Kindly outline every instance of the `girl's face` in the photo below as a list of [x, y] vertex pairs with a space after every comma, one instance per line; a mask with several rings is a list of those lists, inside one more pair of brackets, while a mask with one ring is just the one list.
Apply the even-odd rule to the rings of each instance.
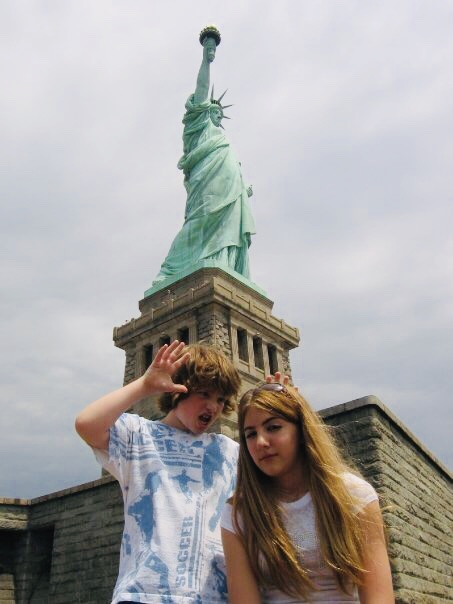
[[244, 433], [248, 450], [253, 461], [262, 472], [276, 481], [277, 485], [284, 486], [292, 483], [302, 477], [302, 453], [300, 444], [301, 436], [299, 427], [293, 423], [260, 409], [250, 407], [246, 412], [244, 423]]

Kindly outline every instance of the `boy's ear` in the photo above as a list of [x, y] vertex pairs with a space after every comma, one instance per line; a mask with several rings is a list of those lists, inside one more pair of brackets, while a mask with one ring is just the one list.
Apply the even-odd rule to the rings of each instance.
[[172, 407], [173, 409], [176, 408], [180, 401], [187, 396], [187, 393], [180, 393], [176, 392], [171, 394]]

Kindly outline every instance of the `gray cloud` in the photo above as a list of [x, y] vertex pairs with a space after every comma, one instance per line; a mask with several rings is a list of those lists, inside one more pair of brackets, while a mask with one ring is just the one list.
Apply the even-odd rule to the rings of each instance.
[[148, 288], [182, 222], [185, 199], [181, 173], [175, 167], [181, 153], [181, 120], [186, 97], [192, 92], [200, 58], [197, 34], [207, 22], [217, 22], [224, 36], [213, 67], [216, 91], [228, 90], [231, 118], [226, 129], [255, 192], [252, 203], [258, 228], [251, 250], [253, 278], [275, 302], [275, 314], [301, 329], [302, 345], [292, 356], [293, 374], [317, 409], [374, 393], [447, 465], [452, 461], [449, 444], [452, 310], [451, 167], [453, 158], [450, 68], [453, 55], [451, 7], [441, 2], [357, 2], [321, 3], [286, 1], [264, 5], [253, 0], [232, 6], [202, 1], [189, 8], [183, 1], [114, 4], [101, 2], [38, 3], [5, 2], [0, 9], [0, 66], [4, 84], [0, 93], [0, 180], [2, 240], [2, 327], [1, 400], [3, 407], [0, 452], [8, 460], [0, 481], [0, 495], [31, 497], [95, 478], [100, 472], [89, 451], [72, 430], [75, 415], [87, 402], [122, 384], [124, 353], [112, 347], [112, 327], [138, 314], [137, 302]]

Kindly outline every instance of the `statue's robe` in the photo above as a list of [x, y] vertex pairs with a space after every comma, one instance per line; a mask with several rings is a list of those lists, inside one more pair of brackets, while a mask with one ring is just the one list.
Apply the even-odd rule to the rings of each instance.
[[174, 240], [154, 284], [176, 274], [194, 270], [203, 265], [200, 261], [208, 260], [212, 261], [211, 266], [227, 267], [249, 278], [248, 248], [255, 228], [246, 187], [242, 175], [240, 166], [221, 128], [214, 125], [210, 118], [211, 101], [207, 100], [199, 104], [194, 104], [194, 95], [191, 95], [186, 104], [186, 112], [183, 119], [184, 127], [183, 139], [184, 153], [177, 166], [184, 172], [184, 182], [187, 194], [184, 224]]

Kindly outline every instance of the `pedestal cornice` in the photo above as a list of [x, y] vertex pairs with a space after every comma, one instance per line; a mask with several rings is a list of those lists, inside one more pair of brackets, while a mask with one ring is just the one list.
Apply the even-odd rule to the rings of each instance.
[[229, 308], [233, 315], [252, 317], [260, 328], [266, 328], [283, 340], [288, 342], [291, 348], [299, 346], [299, 330], [272, 315], [273, 302], [253, 289], [218, 268], [204, 268], [175, 283], [166, 290], [162, 290], [145, 298], [139, 302], [141, 316], [128, 322], [122, 326], [114, 328], [113, 338], [117, 346], [121, 347], [132, 338], [140, 335], [148, 330], [152, 324], [153, 328], [167, 320], [174, 319], [183, 314], [213, 303], [217, 303]]

